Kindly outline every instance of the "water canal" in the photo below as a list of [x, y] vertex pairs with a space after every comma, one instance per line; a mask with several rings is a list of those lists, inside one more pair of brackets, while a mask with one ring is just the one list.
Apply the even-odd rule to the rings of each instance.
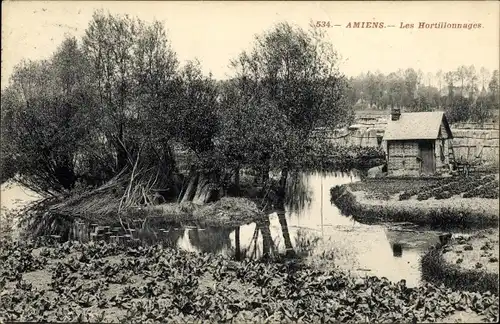
[[205, 253], [218, 253], [233, 256], [258, 258], [266, 251], [284, 253], [288, 250], [298, 251], [306, 249], [311, 257], [326, 258], [339, 267], [352, 272], [385, 277], [393, 281], [406, 280], [408, 286], [418, 285], [420, 279], [419, 258], [422, 253], [439, 241], [439, 236], [442, 232], [420, 228], [410, 224], [395, 224], [367, 225], [357, 222], [351, 217], [342, 214], [337, 207], [330, 202], [330, 187], [360, 180], [356, 173], [300, 174], [291, 180], [288, 192], [289, 199], [283, 209], [269, 214], [269, 223], [260, 224], [252, 223], [235, 228], [182, 226], [174, 225], [158, 235], [175, 247], [189, 251]]
[[[350, 216], [342, 215], [338, 208], [330, 202], [330, 187], [361, 180], [355, 172], [349, 173], [320, 173], [298, 174], [290, 178], [287, 196], [289, 198], [284, 207], [270, 214], [264, 223], [251, 223], [234, 228], [220, 227], [203, 227], [171, 224], [161, 229], [153, 229], [154, 239], [172, 247], [194, 252], [223, 254], [239, 258], [260, 258], [265, 252], [278, 253], [294, 252], [301, 253], [307, 250], [308, 257], [322, 258], [333, 265], [355, 273], [382, 276], [392, 281], [406, 280], [408, 286], [418, 285], [420, 279], [419, 256], [431, 246], [437, 243], [442, 232], [417, 227], [410, 224], [388, 224], [368, 225], [357, 222]], [[7, 205], [7, 191], [3, 188], [2, 205]], [[14, 188], [9, 188], [9, 192], [13, 190], [17, 193]], [[14, 195], [22, 199], [21, 195]]]

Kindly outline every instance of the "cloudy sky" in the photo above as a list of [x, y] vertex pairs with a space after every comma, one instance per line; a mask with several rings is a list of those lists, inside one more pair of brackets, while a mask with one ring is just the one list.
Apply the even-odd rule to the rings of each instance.
[[[251, 45], [254, 36], [270, 28], [277, 22], [287, 21], [307, 29], [311, 21], [328, 21], [342, 26], [327, 28], [328, 37], [342, 57], [340, 69], [350, 77], [363, 72], [378, 70], [385, 73], [410, 67], [427, 72], [454, 70], [458, 65], [474, 65], [478, 68], [483, 66], [491, 70], [499, 68], [499, 13], [500, 3], [496, 1], [420, 2], [217, 2], [193, 2], [99, 1], [3, 1], [2, 6], [2, 88], [5, 87], [14, 66], [22, 59], [37, 59], [48, 58], [62, 41], [66, 34], [82, 37], [95, 9], [104, 9], [115, 14], [128, 14], [147, 21], [160, 20], [164, 23], [173, 47], [181, 61], [199, 58], [206, 72], [211, 71], [216, 78], [222, 79], [230, 76], [229, 61]], [[481, 24], [481, 28], [471, 29], [417, 29], [420, 22], [431, 23], [462, 23]], [[349, 22], [382, 22], [396, 27], [373, 29], [354, 29], [346, 27]], [[399, 28], [401, 24], [414, 24], [415, 28], [405, 29]]]

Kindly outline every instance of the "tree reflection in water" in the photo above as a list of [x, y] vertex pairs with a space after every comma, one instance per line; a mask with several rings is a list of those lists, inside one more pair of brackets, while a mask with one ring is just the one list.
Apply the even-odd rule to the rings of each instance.
[[[251, 240], [243, 243], [244, 248], [242, 250], [241, 237], [241, 228], [239, 227], [235, 229], [235, 236], [234, 257], [236, 260], [240, 260], [246, 257], [253, 259], [262, 259], [267, 260], [278, 256], [279, 252], [275, 242], [276, 238], [275, 236], [274, 240], [271, 231], [269, 217], [256, 223], [254, 231]], [[284, 212], [283, 212], [280, 218], [281, 229], [287, 250], [286, 251], [287, 256], [294, 256], [295, 254], [293, 250]]]
[[289, 257], [293, 257], [296, 255], [290, 238], [290, 234], [284, 209], [284, 206], [280, 206], [283, 208], [278, 209], [277, 213], [285, 245], [286, 252], [286, 256]]
[[203, 253], [209, 252], [214, 253], [220, 252], [224, 249], [231, 247], [230, 233], [233, 231], [233, 228], [207, 227], [204, 229], [195, 229], [189, 230], [188, 235], [190, 243], [200, 251]]
[[397, 243], [395, 243], [391, 244], [391, 245], [394, 257], [402, 257], [402, 245]]
[[274, 242], [271, 235], [269, 218], [265, 218], [265, 219], [258, 223], [257, 226], [259, 228], [262, 238], [262, 257], [263, 259], [267, 259], [275, 254], [275, 249]]
[[162, 244], [166, 247], [175, 248], [177, 243], [184, 233], [184, 229], [177, 226], [159, 221], [156, 219], [152, 218], [147, 220], [141, 227], [136, 230], [139, 239], [143, 242], [149, 245]]
[[235, 259], [238, 261], [242, 260], [241, 259], [241, 253], [240, 236], [240, 227], [237, 227], [235, 230]]
[[[271, 231], [269, 217], [256, 223], [254, 231], [250, 241], [245, 240], [241, 241], [241, 231], [244, 231], [243, 226], [225, 230], [220, 228], [212, 229], [208, 228], [203, 231], [199, 231], [193, 230], [189, 232], [189, 237], [192, 244], [202, 251], [219, 252], [228, 247], [236, 260], [240, 260], [246, 257], [253, 258], [268, 258], [274, 256], [278, 253], [276, 245]], [[301, 211], [308, 208], [312, 201], [312, 191], [308, 182], [308, 175], [303, 173], [295, 172], [290, 174], [287, 183], [285, 199], [281, 201], [274, 201], [274, 207], [280, 226], [281, 231], [278, 235], [282, 236], [285, 247], [285, 253], [287, 257], [297, 257], [297, 252], [293, 245], [287, 218], [287, 212], [292, 212]], [[234, 246], [232, 249], [229, 234], [234, 231]]]
[[[290, 211], [300, 211], [304, 209], [309, 206], [312, 200], [312, 193], [309, 187], [306, 174], [295, 172], [290, 174], [287, 183], [286, 193], [284, 202]], [[279, 204], [282, 206], [277, 206], [284, 210], [283, 204]]]

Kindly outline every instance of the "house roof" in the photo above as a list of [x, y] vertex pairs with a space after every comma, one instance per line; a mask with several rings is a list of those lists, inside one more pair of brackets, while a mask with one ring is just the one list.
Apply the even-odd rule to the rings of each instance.
[[443, 122], [448, 132], [449, 138], [452, 138], [452, 134], [444, 112], [440, 111], [435, 111], [433, 112], [425, 112], [401, 113], [399, 120], [395, 121], [389, 120], [384, 135], [384, 140], [405, 140], [428, 139], [438, 139], [441, 123]]

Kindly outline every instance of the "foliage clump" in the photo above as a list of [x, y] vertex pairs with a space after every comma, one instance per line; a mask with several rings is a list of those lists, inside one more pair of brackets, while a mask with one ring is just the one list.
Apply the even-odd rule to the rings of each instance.
[[[264, 321], [317, 323], [330, 321], [353, 322], [384, 322], [437, 321], [457, 311], [470, 309], [479, 314], [486, 320], [493, 321], [498, 318], [498, 296], [495, 292], [473, 293], [455, 290], [426, 283], [414, 288], [407, 287], [404, 280], [394, 284], [385, 278], [370, 277], [354, 278], [338, 270], [326, 271], [311, 268], [297, 261], [273, 263], [247, 260], [236, 262], [222, 256], [189, 253], [159, 246], [140, 246], [130, 247], [113, 244], [47, 243], [43, 244], [2, 242], [0, 246], [0, 271], [2, 279], [0, 283], [0, 321], [79, 321], [128, 322], [132, 321], [215, 322], [229, 321], [258, 323]], [[37, 264], [38, 275], [36, 280], [28, 275], [31, 267], [17, 267], [20, 262]], [[24, 255], [34, 255], [30, 260]]]
[[206, 207], [200, 208], [194, 211], [193, 216], [198, 220], [211, 219], [225, 226], [230, 226], [234, 224], [240, 225], [244, 223], [249, 223], [260, 219], [267, 216], [258, 206], [255, 202], [246, 198], [230, 197], [224, 197], [216, 202], [207, 205]]

